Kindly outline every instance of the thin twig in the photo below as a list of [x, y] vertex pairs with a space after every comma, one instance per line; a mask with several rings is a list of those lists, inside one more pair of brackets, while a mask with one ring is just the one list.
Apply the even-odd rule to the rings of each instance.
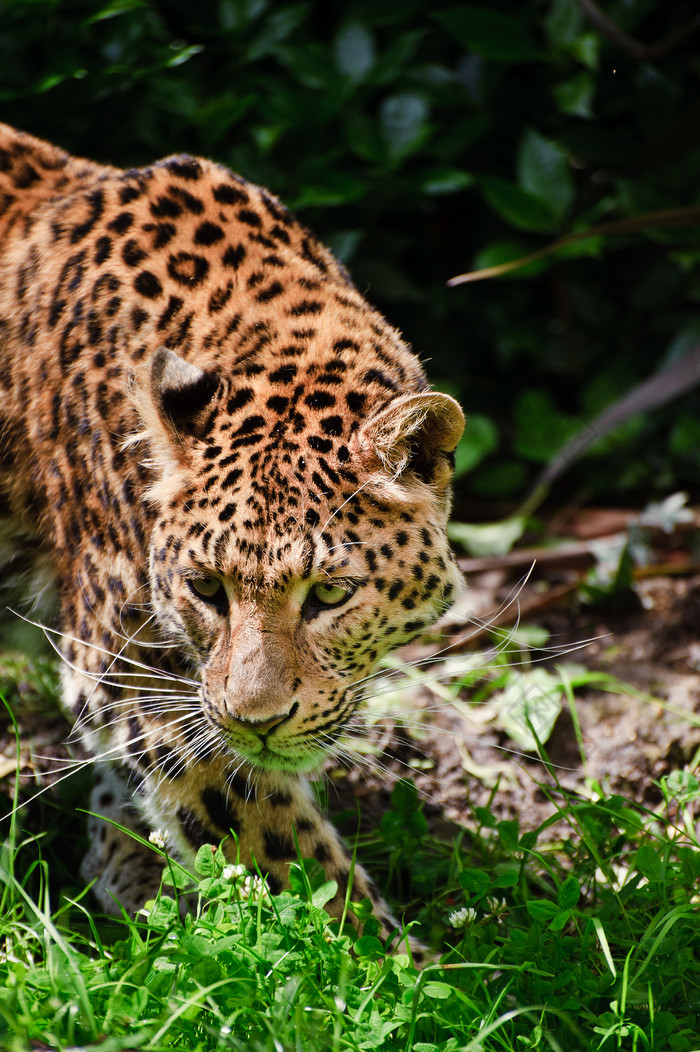
[[578, 0], [579, 6], [598, 32], [616, 46], [636, 59], [645, 60], [664, 57], [700, 28], [700, 14], [694, 17], [656, 44], [647, 45], [626, 33], [603, 12], [593, 0]]

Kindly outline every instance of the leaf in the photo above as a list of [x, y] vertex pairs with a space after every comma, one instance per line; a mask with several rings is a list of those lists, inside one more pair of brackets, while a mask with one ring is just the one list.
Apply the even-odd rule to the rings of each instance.
[[110, 19], [138, 8], [146, 8], [145, 0], [112, 0], [112, 2], [103, 7], [83, 21], [82, 25], [87, 26]]
[[366, 897], [359, 901], [351, 900], [350, 905], [352, 911], [360, 923], [366, 925], [370, 923], [375, 919], [372, 917], [373, 907], [373, 902]]
[[474, 184], [475, 178], [471, 173], [456, 169], [444, 168], [435, 170], [422, 184], [421, 188], [424, 193], [433, 196], [451, 194], [468, 188]]
[[194, 964], [191, 971], [192, 978], [203, 986], [208, 986], [218, 981], [222, 976], [222, 970], [218, 961], [211, 957], [203, 957]]
[[679, 415], [674, 424], [670, 439], [669, 447], [672, 452], [679, 456], [695, 456], [700, 446], [700, 419], [690, 415]]
[[497, 821], [490, 809], [483, 807], [477, 806], [474, 810], [478, 822], [486, 828], [495, 829], [497, 825]]
[[[502, 873], [496, 875], [492, 882], [492, 888], [508, 888], [515, 887], [518, 882], [518, 870], [507, 870]], [[520, 843], [520, 847], [525, 847], [524, 838], [527, 834], [526, 833]]]
[[563, 687], [558, 678], [539, 667], [524, 673], [514, 670], [505, 689], [490, 699], [497, 711], [499, 724], [520, 747], [529, 751], [534, 751], [549, 738], [562, 707]]
[[561, 112], [565, 114], [586, 118], [590, 118], [594, 115], [592, 105], [595, 86], [592, 76], [588, 72], [582, 71], [574, 77], [560, 83], [552, 89], [554, 97]]
[[569, 875], [558, 890], [557, 900], [559, 907], [563, 910], [569, 910], [577, 904], [580, 896], [580, 883], [574, 875]]
[[677, 770], [672, 772], [662, 780], [669, 794], [675, 797], [693, 799], [700, 789], [700, 783], [696, 777], [691, 772], [686, 770], [680, 771]]
[[404, 814], [416, 811], [419, 807], [419, 803], [418, 792], [414, 782], [409, 779], [400, 779], [394, 787], [391, 793], [391, 805], [393, 810]]
[[601, 37], [596, 33], [593, 32], [581, 34], [577, 39], [572, 42], [568, 49], [574, 57], [591, 70], [597, 70], [599, 62], [599, 56], [601, 45]]
[[392, 157], [396, 159], [416, 149], [422, 142], [428, 129], [426, 123], [429, 111], [428, 103], [421, 95], [406, 92], [386, 97], [381, 104], [379, 113], [382, 132]]
[[531, 62], [541, 58], [541, 52], [524, 21], [518, 18], [489, 8], [472, 5], [461, 5], [433, 15], [448, 33], [469, 51], [482, 57], [506, 63]]
[[291, 863], [289, 869], [289, 881], [291, 889], [303, 899], [308, 899], [308, 888], [312, 895], [327, 883], [324, 870], [321, 864], [315, 859], [304, 858], [300, 861]]
[[376, 51], [374, 38], [364, 26], [357, 24], [350, 23], [341, 28], [335, 39], [333, 50], [338, 70], [352, 80], [358, 82], [364, 79], [374, 66]]
[[179, 890], [188, 889], [192, 889], [195, 882], [191, 874], [178, 863], [170, 858], [163, 870], [162, 881], [163, 885], [176, 888]]
[[671, 536], [679, 524], [692, 523], [695, 517], [694, 512], [686, 506], [688, 498], [688, 493], [678, 492], [670, 495], [660, 502], [650, 502], [639, 516], [639, 525], [644, 527], [660, 529]]
[[584, 15], [578, 0], [554, 0], [543, 22], [543, 27], [549, 42], [559, 47], [564, 47], [576, 40], [584, 23]]
[[533, 461], [548, 462], [571, 440], [574, 435], [580, 434], [580, 424], [578, 420], [561, 412], [548, 392], [540, 389], [529, 389], [521, 393], [516, 404], [515, 413], [515, 432], [514, 447], [519, 455]]
[[560, 912], [559, 908], [556, 904], [546, 900], [531, 900], [526, 903], [527, 913], [536, 921], [543, 924], [547, 923], [556, 917]]
[[384, 948], [380, 940], [373, 936], [362, 936], [355, 941], [354, 946], [355, 953], [359, 956], [375, 960], [379, 957], [384, 955]]
[[551, 931], [557, 932], [562, 930], [570, 920], [571, 916], [569, 909], [561, 912], [551, 920], [548, 926]]
[[636, 867], [638, 871], [650, 881], [657, 881], [661, 879], [662, 871], [662, 864], [656, 851], [649, 845], [642, 845], [637, 852], [636, 861]]
[[209, 877], [220, 872], [220, 868], [221, 864], [217, 857], [217, 848], [212, 844], [204, 844], [198, 851], [194, 861], [194, 869], [200, 876]]
[[498, 823], [497, 830], [499, 840], [506, 850], [513, 851], [517, 848], [519, 836], [519, 824], [517, 820], [505, 820]]
[[424, 984], [423, 990], [425, 995], [437, 999], [446, 999], [454, 995], [455, 991], [454, 987], [442, 982], [434, 981], [429, 981]]
[[574, 196], [574, 184], [566, 150], [554, 142], [545, 138], [533, 129], [527, 129], [521, 140], [518, 158], [518, 181], [521, 188], [540, 200], [559, 223], [571, 208]]
[[158, 930], [167, 930], [179, 920], [179, 910], [178, 903], [173, 899], [168, 896], [162, 895], [151, 904], [148, 914], [148, 924], [152, 927]]
[[281, 42], [287, 39], [296, 28], [308, 17], [309, 11], [307, 3], [283, 5], [276, 9], [272, 9], [267, 12], [265, 19], [258, 23], [258, 32], [245, 52], [248, 61], [253, 62], [271, 53], [275, 52]]
[[526, 525], [526, 519], [522, 517], [515, 517], [496, 523], [474, 525], [453, 522], [448, 525], [448, 536], [452, 541], [463, 545], [470, 554], [477, 557], [500, 555], [505, 554], [522, 535]]
[[481, 176], [478, 180], [478, 184], [486, 200], [497, 213], [512, 226], [522, 230], [538, 232], [551, 232], [555, 225], [552, 212], [539, 197], [520, 187], [506, 180], [496, 176]]
[[498, 432], [496, 426], [489, 417], [479, 414], [469, 414], [466, 427], [462, 437], [455, 451], [455, 478], [470, 471], [498, 446]]
[[[512, 458], [505, 458], [495, 462], [491, 461], [486, 465], [477, 467], [470, 480], [471, 488], [476, 495], [487, 500], [507, 500], [514, 499], [523, 491], [529, 479], [529, 473], [524, 463]], [[523, 530], [525, 524], [523, 520]]]
[[176, 49], [174, 54], [169, 58], [165, 64], [169, 68], [176, 67], [185, 63], [205, 49], [200, 45], [192, 45]]
[[334, 897], [338, 889], [337, 881], [330, 880], [325, 882], [313, 891], [312, 896], [312, 905], [322, 908]]
[[330, 170], [323, 172], [322, 178], [316, 180], [311, 178], [292, 201], [292, 205], [295, 210], [310, 207], [325, 207], [343, 205], [359, 199], [366, 195], [369, 189], [369, 185], [365, 180], [343, 172]]
[[488, 874], [482, 870], [471, 868], [466, 868], [461, 871], [459, 875], [459, 881], [462, 888], [472, 894], [481, 895], [490, 887], [490, 878]]

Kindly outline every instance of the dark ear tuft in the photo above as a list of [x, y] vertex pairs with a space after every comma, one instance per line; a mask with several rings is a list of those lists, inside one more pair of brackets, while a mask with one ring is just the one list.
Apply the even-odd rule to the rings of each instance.
[[150, 378], [152, 398], [160, 416], [174, 426], [175, 430], [195, 435], [199, 430], [197, 426], [201, 413], [211, 401], [219, 387], [219, 381], [216, 375], [187, 362], [170, 349], [161, 346], [152, 357]]

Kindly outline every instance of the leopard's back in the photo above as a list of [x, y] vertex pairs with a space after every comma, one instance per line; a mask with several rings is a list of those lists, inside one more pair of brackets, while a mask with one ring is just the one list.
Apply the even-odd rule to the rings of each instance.
[[[305, 379], [305, 396], [314, 391], [313, 374], [335, 369], [321, 381], [327, 393], [316, 398], [321, 408], [339, 392], [343, 415], [354, 414], [350, 427], [397, 393], [426, 388], [422, 369], [391, 328], [355, 291], [345, 270], [272, 195], [209, 161], [177, 156], [147, 168], [125, 172], [81, 160], [5, 126], [0, 126], [0, 186], [5, 224], [0, 261], [0, 333], [4, 350], [0, 369], [5, 435], [12, 434], [12, 462], [6, 476], [18, 510], [26, 506], [33, 520], [48, 512], [48, 529], [55, 543], [56, 507], [69, 519], [94, 498], [88, 491], [113, 468], [114, 482], [127, 474], [138, 499], [147, 481], [139, 456], [126, 455], [120, 446], [139, 424], [126, 388], [130, 375], [162, 345], [207, 368], [223, 367], [231, 377], [250, 377], [261, 411], [279, 417], [293, 377]], [[120, 484], [112, 487], [110, 512], [121, 518]], [[328, 333], [324, 355], [318, 354], [324, 331]], [[295, 431], [305, 428], [297, 411]], [[314, 406], [305, 404], [300, 411], [310, 415]], [[58, 463], [56, 448], [67, 451]]]

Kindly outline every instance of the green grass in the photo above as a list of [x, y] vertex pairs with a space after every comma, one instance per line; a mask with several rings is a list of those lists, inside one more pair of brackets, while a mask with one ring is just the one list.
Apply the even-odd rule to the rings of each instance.
[[[3, 851], [0, 872], [0, 1049], [24, 1052], [40, 1041], [57, 1050], [244, 1050], [251, 1052], [382, 1049], [387, 1052], [532, 1049], [661, 1052], [692, 1052], [700, 1047], [700, 845], [696, 834], [700, 788], [693, 774], [678, 772], [660, 782], [662, 802], [653, 812], [588, 784], [586, 798], [567, 796], [552, 771], [542, 791], [552, 794], [552, 815], [538, 830], [522, 832], [517, 821], [498, 821], [489, 808], [475, 808], [464, 834], [451, 843], [439, 843], [431, 834], [414, 786], [400, 782], [374, 836], [360, 844], [360, 854], [409, 916], [416, 918], [413, 931], [443, 956], [418, 972], [404, 940], [387, 956], [366, 901], [349, 907], [364, 921], [361, 931], [330, 920], [322, 907], [336, 891], [316, 862], [301, 862], [291, 868], [292, 888], [275, 897], [225, 863], [220, 850], [201, 849], [194, 878], [172, 862], [158, 900], [136, 920], [113, 921], [95, 915], [89, 897], [53, 887], [48, 859], [62, 847], [53, 818], [54, 838], [22, 834], [15, 818]], [[179, 897], [196, 887], [196, 907], [186, 913], [178, 908]]]

